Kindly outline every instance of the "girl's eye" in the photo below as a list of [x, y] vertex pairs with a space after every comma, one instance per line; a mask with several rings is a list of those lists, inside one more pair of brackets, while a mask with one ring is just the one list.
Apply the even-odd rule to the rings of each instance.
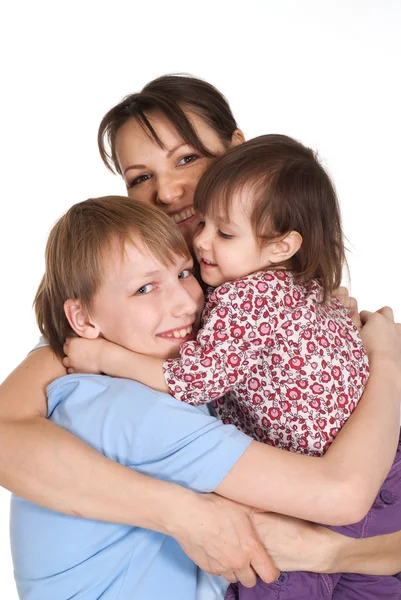
[[181, 279], [185, 279], [192, 275], [192, 270], [190, 269], [185, 269], [178, 274], [178, 278]]
[[231, 239], [235, 236], [228, 234], [227, 234], [223, 232], [220, 230], [218, 230], [218, 234], [221, 238], [226, 239]]
[[153, 284], [147, 284], [139, 288], [135, 294], [136, 295], [144, 295], [148, 294], [153, 290], [154, 286]]
[[135, 186], [145, 181], [149, 180], [152, 176], [151, 174], [144, 174], [139, 176], [134, 179], [128, 184], [128, 188], [130, 189]]
[[183, 165], [188, 164], [195, 161], [199, 158], [199, 155], [197, 154], [189, 154], [191, 155], [187, 155], [181, 158], [178, 163], [179, 166]]

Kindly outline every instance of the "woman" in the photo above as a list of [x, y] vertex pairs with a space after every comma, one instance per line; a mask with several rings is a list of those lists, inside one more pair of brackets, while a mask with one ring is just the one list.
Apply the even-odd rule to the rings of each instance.
[[[35, 351], [13, 372], [0, 388], [0, 483], [18, 495], [57, 511], [89, 518], [136, 525], [169, 534], [177, 540], [188, 555], [203, 569], [252, 586], [255, 580], [254, 569], [267, 580], [272, 578], [272, 571], [263, 557], [261, 547], [248, 520], [234, 510], [227, 515], [221, 501], [211, 496], [198, 496], [171, 484], [148, 478], [105, 459], [69, 433], [46, 420], [47, 408], [45, 390], [49, 382], [66, 373], [61, 363], [46, 346]], [[198, 220], [192, 209], [194, 189], [201, 174], [214, 157], [244, 139], [225, 100], [212, 86], [195, 79], [170, 76], [153, 81], [139, 94], [129, 97], [106, 114], [99, 128], [99, 148], [104, 162], [123, 176], [129, 196], [160, 206], [180, 228], [189, 244]], [[401, 533], [376, 539], [373, 550], [371, 540], [355, 541], [318, 529], [309, 544], [311, 556], [318, 539], [320, 554], [316, 562], [305, 567], [308, 556], [307, 548], [296, 565], [290, 544], [286, 558], [279, 548], [280, 536], [269, 542], [280, 568], [344, 571], [344, 556], [354, 572], [362, 572], [366, 564], [380, 553], [386, 557], [375, 572], [384, 574], [401, 570]], [[104, 139], [111, 145], [109, 153]]]

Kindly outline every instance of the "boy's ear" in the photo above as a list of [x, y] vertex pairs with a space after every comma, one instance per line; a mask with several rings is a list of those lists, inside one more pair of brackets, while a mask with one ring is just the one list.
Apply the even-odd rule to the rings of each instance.
[[64, 302], [64, 312], [69, 323], [74, 332], [80, 337], [88, 339], [96, 339], [100, 334], [100, 330], [96, 323], [91, 319], [87, 310], [83, 308], [81, 303], [79, 300], [69, 299]]
[[236, 129], [232, 135], [230, 146], [230, 148], [232, 148], [241, 144], [245, 142], [245, 137], [242, 131], [238, 129]]
[[277, 264], [289, 260], [298, 251], [302, 244], [302, 237], [297, 231], [291, 231], [283, 238], [266, 245], [266, 249], [268, 253], [268, 259], [270, 263]]

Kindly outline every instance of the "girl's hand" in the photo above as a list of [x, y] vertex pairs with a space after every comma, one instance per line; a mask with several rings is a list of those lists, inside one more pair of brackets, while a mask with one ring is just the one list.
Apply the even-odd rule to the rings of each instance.
[[78, 337], [68, 338], [65, 343], [63, 349], [66, 356], [63, 360], [63, 363], [66, 368], [68, 373], [85, 373], [98, 374], [104, 372], [103, 366], [105, 361], [105, 356], [110, 349], [109, 346], [115, 345], [101, 338], [91, 340]]

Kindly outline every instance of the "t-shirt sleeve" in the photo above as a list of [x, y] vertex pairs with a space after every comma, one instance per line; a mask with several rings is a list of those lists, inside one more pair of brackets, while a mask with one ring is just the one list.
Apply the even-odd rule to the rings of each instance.
[[208, 414], [206, 407], [197, 408], [179, 402], [170, 396], [157, 392], [130, 380], [94, 375], [68, 375], [52, 383], [48, 388], [49, 406], [48, 418], [72, 432], [103, 454], [120, 463], [145, 474], [176, 483], [200, 492], [209, 492], [215, 489], [253, 440], [232, 426], [224, 424]]
[[216, 289], [211, 296], [203, 316], [203, 324], [195, 341], [182, 344], [179, 358], [167, 359], [163, 364], [165, 380], [171, 394], [180, 401], [195, 405], [201, 404], [221, 397], [246, 378], [251, 370], [257, 368], [261, 351], [266, 349], [271, 341], [270, 334], [272, 329], [270, 316], [264, 305], [260, 305], [252, 284], [241, 286], [240, 280]]

